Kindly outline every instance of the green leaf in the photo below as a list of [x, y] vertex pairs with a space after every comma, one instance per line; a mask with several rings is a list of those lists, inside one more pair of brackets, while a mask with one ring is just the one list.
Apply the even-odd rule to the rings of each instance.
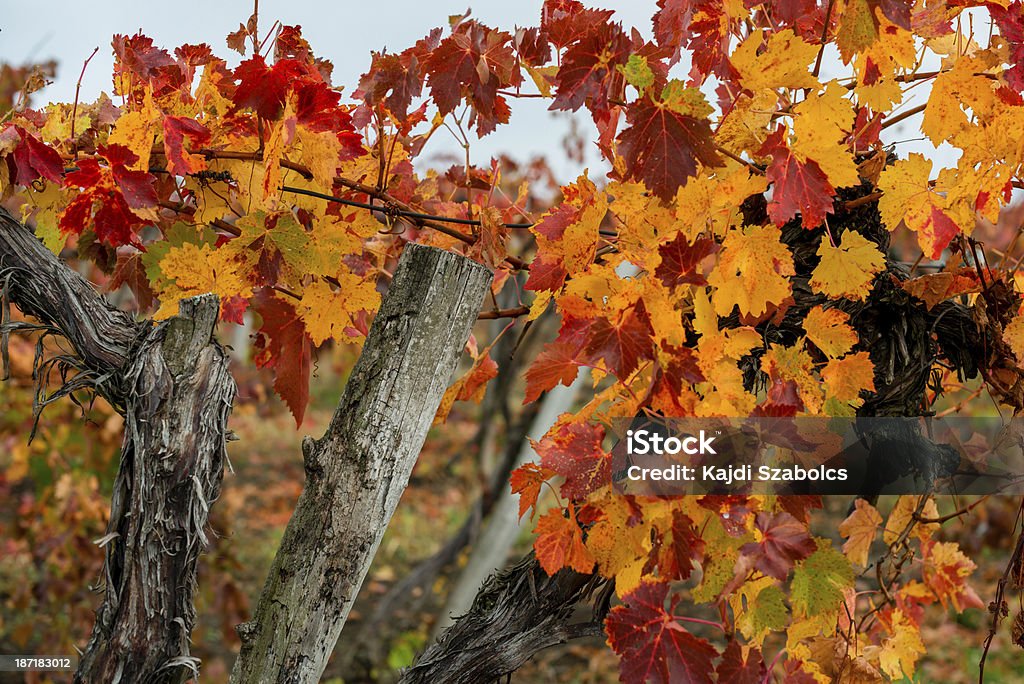
[[830, 613], [837, 613], [844, 598], [843, 590], [852, 586], [854, 574], [850, 562], [843, 554], [832, 547], [829, 540], [817, 539], [818, 550], [811, 555], [796, 567], [791, 584], [791, 600], [795, 612], [809, 617]]
[[632, 54], [625, 65], [620, 65], [616, 68], [625, 76], [627, 83], [637, 89], [637, 90], [642, 97], [646, 89], [654, 84], [655, 80], [655, 76], [649, 65], [646, 57], [640, 55]]

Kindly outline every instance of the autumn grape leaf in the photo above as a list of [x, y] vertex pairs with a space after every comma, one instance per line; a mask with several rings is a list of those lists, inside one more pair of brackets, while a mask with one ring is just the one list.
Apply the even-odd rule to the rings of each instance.
[[834, 247], [824, 236], [817, 251], [820, 261], [812, 273], [810, 284], [812, 288], [832, 298], [846, 298], [856, 300], [864, 300], [870, 292], [875, 275], [885, 269], [885, 258], [877, 246], [856, 231], [848, 230], [842, 234], [840, 245]]
[[856, 405], [861, 404], [860, 395], [861, 391], [874, 391], [874, 367], [868, 351], [862, 351], [854, 354], [848, 355], [841, 359], [831, 359], [821, 371], [821, 375], [828, 397], [842, 403]]
[[652, 682], [656, 684], [712, 684], [713, 662], [718, 653], [711, 644], [690, 634], [679, 623], [672, 614], [679, 597], [673, 596], [668, 610], [664, 607], [669, 591], [669, 584], [646, 582], [624, 597], [624, 604], [613, 608], [606, 619], [605, 626], [609, 644], [620, 657], [620, 679], [626, 682]]
[[716, 670], [719, 682], [727, 682], [731, 684], [763, 684], [766, 672], [766, 666], [759, 650], [751, 646], [743, 646], [737, 639], [731, 639], [725, 649], [722, 660]]
[[329, 339], [348, 341], [360, 338], [362, 334], [357, 327], [355, 319], [358, 313], [374, 313], [380, 306], [380, 296], [372, 279], [361, 278], [351, 273], [344, 272], [337, 275], [338, 284], [334, 285], [322, 280], [315, 280], [304, 288], [301, 299], [294, 306], [315, 346], [319, 346]]
[[766, 312], [769, 305], [777, 305], [791, 295], [791, 289], [788, 277], [795, 274], [792, 255], [781, 239], [781, 230], [775, 226], [767, 225], [731, 230], [725, 237], [718, 263], [707, 279], [709, 283], [717, 289], [712, 299], [715, 311], [720, 316], [729, 315], [734, 307], [738, 307], [740, 314], [759, 316]]
[[745, 584], [744, 589], [748, 586], [757, 582], [761, 584], [760, 589], [746, 594], [746, 609], [737, 616], [737, 625], [744, 636], [760, 645], [769, 633], [782, 631], [789, 621], [789, 612], [785, 602], [785, 595], [772, 578], [764, 578]]
[[58, 152], [43, 142], [20, 126], [14, 126], [21, 142], [13, 149], [13, 158], [16, 169], [15, 183], [24, 186], [30, 185], [35, 178], [43, 178], [54, 183], [61, 183], [64, 171], [64, 165]]
[[627, 379], [638, 366], [640, 360], [652, 358], [654, 352], [653, 331], [643, 298], [639, 299], [636, 304], [621, 313], [614, 321], [604, 316], [599, 317], [593, 322], [589, 341], [585, 349], [590, 358], [603, 360], [607, 368], [620, 379]]
[[253, 301], [253, 308], [261, 316], [262, 324], [257, 331], [254, 360], [259, 367], [272, 369], [274, 373], [274, 389], [287, 405], [296, 421], [297, 427], [301, 426], [305, 410], [309, 400], [309, 388], [312, 341], [306, 332], [305, 326], [292, 304], [282, 298], [275, 296], [271, 290], [265, 289], [259, 292]]
[[184, 143], [186, 138], [192, 150], [197, 150], [211, 140], [211, 133], [205, 126], [191, 118], [176, 116], [165, 116], [163, 122], [164, 147], [168, 162], [168, 170], [172, 173], [182, 176], [199, 172], [207, 168], [206, 160], [200, 155], [194, 154], [185, 149]]
[[910, 153], [908, 157], [886, 167], [879, 176], [878, 187], [883, 193], [878, 205], [882, 220], [890, 231], [895, 230], [902, 220], [910, 230], [918, 233], [918, 241], [926, 256], [932, 259], [938, 259], [945, 248], [960, 231], [959, 227], [946, 212], [948, 201], [937, 192], [942, 188], [932, 188], [929, 184], [932, 162], [919, 153]]
[[747, 558], [752, 561], [751, 567], [769, 576], [784, 581], [795, 562], [803, 559], [815, 551], [816, 547], [808, 532], [808, 528], [788, 513], [780, 512], [773, 514], [762, 511], [756, 515], [755, 526], [759, 533], [759, 541], [744, 545], [741, 549], [741, 559]]
[[1011, 68], [1004, 72], [1007, 82], [1019, 92], [1024, 91], [1024, 4], [1019, 0], [1014, 0], [1003, 7], [994, 2], [988, 5], [991, 16], [998, 26], [1001, 34], [1008, 43], [1010, 51]]
[[1007, 324], [1002, 333], [1002, 337], [1019, 363], [1024, 363], [1024, 316], [1017, 315]]
[[559, 384], [569, 386], [575, 380], [581, 363], [577, 357], [579, 350], [577, 346], [566, 342], [555, 341], [547, 343], [526, 372], [526, 389], [523, 403], [527, 404], [536, 400], [542, 393], [550, 390]]
[[[920, 502], [920, 497], [915, 495], [906, 495], [900, 497], [890, 512], [885, 524], [883, 532], [883, 540], [886, 545], [891, 545], [903, 535], [905, 529], [912, 525], [911, 534], [923, 542], [928, 540], [939, 528], [938, 523], [923, 523], [915, 520], [915, 514]], [[919, 515], [924, 518], [934, 518], [939, 516], [936, 504], [933, 498], [929, 497], [925, 502]]]
[[921, 637], [920, 629], [901, 609], [897, 608], [892, 611], [889, 627], [890, 636], [882, 643], [879, 655], [879, 666], [887, 675], [895, 681], [903, 679], [913, 679], [916, 664], [920, 656], [926, 652]]
[[905, 291], [923, 301], [929, 310], [941, 302], [960, 295], [980, 292], [983, 288], [983, 283], [980, 278], [977, 269], [968, 267], [920, 276], [902, 282], [901, 286]]
[[869, 552], [883, 518], [872, 505], [863, 499], [857, 498], [855, 502], [856, 509], [840, 524], [838, 529], [840, 534], [848, 539], [843, 546], [843, 551], [852, 562], [864, 567], [868, 565]]
[[99, 241], [114, 246], [138, 243], [137, 229], [154, 219], [157, 196], [153, 186], [154, 178], [150, 173], [129, 169], [138, 159], [136, 155], [122, 145], [110, 145], [96, 150], [109, 163], [105, 167], [100, 165], [96, 158], [79, 159], [78, 170], [67, 174], [64, 179], [64, 187], [78, 189], [78, 193], [65, 208], [59, 219], [59, 226], [63, 234], [79, 234], [91, 227]]
[[605, 193], [597, 190], [595, 186], [584, 173], [573, 183], [562, 188], [564, 199], [556, 208], [546, 214], [531, 230], [537, 238], [537, 255], [531, 266], [530, 275], [525, 284], [526, 289], [539, 291], [560, 289], [567, 275], [580, 273], [593, 261], [596, 251], [601, 223], [607, 213], [608, 201]]
[[601, 446], [606, 432], [603, 427], [589, 422], [572, 422], [560, 421], [539, 441], [530, 441], [539, 457], [541, 466], [565, 478], [559, 492], [570, 501], [582, 501], [592, 492], [611, 483], [611, 459]]
[[758, 152], [759, 156], [769, 156], [771, 161], [766, 172], [767, 180], [773, 184], [772, 198], [768, 205], [768, 214], [774, 224], [782, 226], [799, 213], [804, 228], [811, 229], [818, 227], [829, 213], [833, 213], [833, 198], [835, 191], [825, 172], [815, 159], [801, 159], [786, 143], [786, 128], [780, 124], [773, 133], [768, 136]]
[[611, 22], [603, 22], [596, 25], [570, 47], [563, 56], [555, 81], [557, 90], [550, 109], [575, 111], [585, 104], [594, 112], [606, 112], [611, 105], [608, 101], [615, 93], [615, 83], [622, 83], [622, 77], [616, 68], [627, 63], [631, 43], [619, 24]]
[[789, 29], [772, 32], [766, 42], [764, 29], [756, 29], [733, 52], [730, 62], [739, 74], [740, 80], [744, 87], [755, 92], [764, 89], [786, 88], [791, 89], [818, 89], [820, 85], [817, 79], [808, 68], [817, 55], [818, 47], [806, 42]]
[[976, 564], [963, 553], [956, 542], [942, 542], [922, 541], [923, 566], [922, 575], [925, 584], [939, 599], [943, 606], [952, 605], [957, 612], [969, 607], [982, 608], [984, 604], [973, 588], [967, 583], [967, 579], [976, 568]]
[[694, 563], [703, 557], [705, 544], [691, 518], [678, 509], [672, 511], [670, 527], [659, 534], [655, 544], [659, 572], [661, 577], [676, 580], [687, 580], [692, 572]]
[[221, 248], [233, 253], [251, 269], [256, 283], [263, 285], [279, 285], [283, 275], [297, 276], [308, 272], [309, 261], [315, 253], [310, 244], [310, 237], [291, 211], [285, 211], [268, 213], [260, 210], [244, 215], [234, 224], [242, 233]]
[[847, 353], [858, 340], [858, 335], [849, 324], [849, 314], [837, 308], [826, 309], [820, 305], [809, 310], [803, 322], [803, 326], [809, 340], [829, 358], [838, 358]]
[[521, 78], [510, 42], [512, 38], [511, 34], [485, 26], [473, 20], [461, 22], [452, 29], [452, 34], [441, 41], [438, 47], [425, 56], [425, 68], [430, 93], [442, 116], [452, 112], [464, 98], [473, 108], [479, 137], [492, 132], [498, 123], [507, 123], [510, 111], [505, 99], [497, 93], [499, 89], [518, 84]]
[[833, 548], [828, 540], [817, 540], [818, 549], [796, 566], [791, 583], [791, 600], [794, 611], [803, 616], [811, 617], [837, 613], [844, 600], [844, 590], [853, 586], [854, 573], [849, 560]]
[[534, 549], [539, 563], [548, 575], [553, 575], [563, 568], [569, 568], [581, 573], [590, 573], [593, 569], [595, 561], [583, 542], [583, 533], [576, 520], [574, 508], [570, 503], [568, 510], [568, 518], [560, 508], [551, 509], [538, 520], [535, 531]]
[[535, 507], [543, 485], [548, 480], [556, 474], [535, 463], [527, 463], [513, 471], [510, 476], [510, 483], [512, 492], [519, 495], [519, 515], [520, 519], [530, 509]]
[[698, 162], [708, 167], [721, 166], [723, 162], [714, 147], [711, 128], [707, 119], [710, 109], [698, 90], [693, 88], [682, 90], [671, 83], [664, 89], [661, 100], [654, 100], [649, 94], [627, 107], [627, 121], [631, 126], [620, 133], [618, 150], [625, 165], [623, 179], [643, 182], [655, 195], [667, 202], [673, 198], [680, 187], [697, 174]]
[[706, 285], [706, 280], [703, 274], [696, 269], [706, 257], [718, 251], [719, 245], [712, 240], [705, 237], [698, 237], [691, 243], [687, 236], [681, 231], [674, 240], [659, 247], [658, 252], [661, 257], [661, 261], [655, 272], [655, 276], [660, 279], [667, 287], [676, 287], [683, 284]]
[[236, 69], [234, 75], [239, 82], [232, 99], [237, 108], [249, 107], [257, 113], [259, 117], [268, 120], [275, 120], [282, 114], [288, 92], [299, 82], [309, 77], [308, 67], [297, 60], [291, 59], [278, 60], [272, 67], [268, 67], [263, 57], [258, 55], [242, 62]]

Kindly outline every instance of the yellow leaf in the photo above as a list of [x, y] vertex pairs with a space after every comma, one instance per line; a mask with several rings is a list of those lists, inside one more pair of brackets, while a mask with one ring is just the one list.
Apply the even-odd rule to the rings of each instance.
[[868, 352], [862, 351], [845, 357], [841, 359], [831, 359], [821, 372], [822, 379], [829, 398], [844, 403], [859, 405], [861, 401], [858, 396], [862, 390], [874, 391], [873, 373], [874, 369]]
[[882, 670], [893, 680], [908, 679], [912, 681], [917, 660], [926, 652], [919, 629], [901, 609], [897, 608], [892, 612], [890, 631], [891, 636], [883, 642], [879, 655], [879, 664]]
[[319, 132], [311, 131], [302, 126], [298, 126], [296, 134], [296, 141], [300, 147], [299, 158], [302, 164], [309, 168], [320, 191], [330, 195], [339, 164], [339, 156], [341, 145], [333, 131], [323, 131]]
[[843, 234], [840, 246], [833, 247], [824, 236], [817, 252], [820, 262], [813, 272], [810, 282], [812, 288], [832, 298], [844, 298], [862, 300], [869, 294], [875, 275], [883, 270], [885, 261], [884, 256], [875, 244], [855, 231], [849, 230]]
[[847, 0], [841, 15], [836, 36], [836, 44], [840, 52], [843, 62], [848, 64], [855, 54], [866, 50], [879, 38], [878, 21], [872, 11], [872, 7], [867, 0]]
[[949, 203], [939, 192], [943, 189], [939, 182], [934, 189], [928, 186], [932, 163], [919, 153], [911, 153], [908, 157], [888, 167], [879, 175], [878, 187], [883, 193], [878, 205], [882, 220], [890, 231], [895, 230], [901, 221], [905, 222], [908, 228], [918, 233], [918, 241], [927, 256], [937, 259], [945, 247], [961, 228], [945, 213]]
[[921, 130], [936, 146], [947, 140], [956, 143], [960, 135], [967, 134], [975, 127], [975, 120], [986, 121], [993, 115], [997, 101], [995, 91], [999, 86], [998, 82], [980, 75], [993, 65], [986, 53], [973, 57], [960, 57], [951, 70], [940, 73], [935, 80], [925, 110]]
[[252, 287], [241, 274], [240, 264], [227, 249], [218, 249], [206, 244], [200, 246], [193, 243], [187, 243], [171, 248], [158, 264], [167, 285], [157, 292], [161, 306], [154, 316], [157, 320], [178, 314], [178, 302], [184, 298], [212, 292], [224, 300], [235, 296], [247, 298], [252, 294]]
[[790, 148], [803, 160], [813, 159], [825, 173], [830, 183], [836, 188], [854, 186], [860, 182], [853, 156], [843, 141], [852, 130], [855, 116], [852, 104], [846, 97], [847, 90], [836, 81], [831, 81], [822, 93], [814, 92], [794, 108], [793, 132], [795, 139]]
[[310, 337], [317, 346], [329, 339], [341, 340], [358, 338], [362, 335], [354, 328], [353, 317], [361, 311], [374, 312], [380, 305], [380, 296], [372, 279], [364, 279], [350, 273], [341, 273], [338, 278], [340, 285], [336, 290], [324, 280], [316, 280], [305, 287], [301, 301], [295, 305], [296, 312], [303, 321]]
[[1024, 316], [1018, 315], [1012, 319], [1002, 332], [1003, 339], [1007, 344], [1019, 363], [1024, 361]]
[[768, 128], [778, 100], [778, 95], [772, 90], [761, 90], [752, 95], [740, 93], [732, 107], [721, 121], [715, 137], [719, 144], [737, 154], [743, 151], [753, 152], [761, 147], [768, 133]]
[[854, 56], [854, 69], [858, 78], [854, 89], [859, 105], [869, 107], [872, 111], [881, 112], [889, 111], [893, 105], [903, 102], [903, 86], [896, 78], [900, 71], [913, 69], [917, 62], [917, 53], [914, 34], [892, 23], [880, 12], [875, 12], [875, 18], [878, 23], [877, 39]]
[[848, 539], [843, 546], [843, 551], [851, 561], [864, 567], [868, 565], [869, 551], [882, 520], [881, 514], [868, 502], [858, 498], [855, 502], [856, 509], [839, 525], [839, 533]]
[[151, 151], [158, 135], [162, 135], [161, 124], [163, 116], [154, 103], [151, 87], [146, 86], [141, 109], [136, 109], [121, 115], [117, 120], [114, 127], [107, 140], [107, 144], [120, 144], [125, 146], [139, 157], [138, 162], [131, 167], [135, 169], [148, 171], [150, 164]]
[[821, 85], [808, 68], [818, 53], [818, 46], [807, 43], [790, 29], [786, 29], [772, 33], [763, 52], [757, 53], [764, 41], [764, 31], [758, 28], [736, 48], [730, 61], [739, 73], [744, 87], [755, 92], [762, 89], [786, 88], [791, 89], [807, 88], [816, 89]]
[[819, 305], [809, 310], [804, 320], [803, 325], [807, 337], [813, 344], [830, 358], [838, 358], [847, 353], [858, 340], [857, 334], [848, 323], [849, 315], [843, 311], [833, 308], [827, 310]]
[[717, 289], [713, 297], [715, 312], [721, 316], [728, 315], [737, 305], [741, 314], [759, 316], [765, 313], [769, 305], [778, 305], [792, 294], [788, 277], [795, 274], [792, 256], [788, 248], [781, 241], [781, 230], [773, 225], [731, 230], [726, 236], [718, 262], [708, 277], [708, 282]]
[[[913, 520], [913, 515], [919, 504], [920, 496], [916, 495], [907, 495], [900, 497], [890, 513], [883, 531], [883, 540], [888, 546], [893, 544]], [[911, 532], [911, 536], [915, 536], [923, 541], [931, 538], [932, 534], [939, 529], [939, 525], [935, 523], [917, 523]], [[922, 518], [934, 518], [939, 516], [934, 499], [929, 497], [920, 513]]]

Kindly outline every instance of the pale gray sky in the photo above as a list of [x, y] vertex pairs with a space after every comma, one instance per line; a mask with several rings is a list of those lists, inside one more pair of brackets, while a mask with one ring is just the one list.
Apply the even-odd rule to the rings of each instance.
[[[172, 0], [160, 3], [143, 0], [97, 0], [87, 3], [58, 0], [44, 4], [8, 3], [0, 17], [0, 61], [17, 62], [55, 58], [60, 64], [56, 82], [37, 96], [37, 103], [74, 100], [75, 85], [83, 62], [97, 45], [101, 49], [89, 65], [82, 83], [81, 101], [91, 101], [102, 91], [110, 91], [111, 60], [110, 39], [113, 34], [142, 31], [168, 50], [186, 42], [211, 44], [216, 53], [235, 64], [242, 58], [225, 46], [225, 36], [248, 18], [252, 10], [251, 0]], [[470, 0], [338, 0], [264, 0], [260, 1], [261, 29], [267, 30], [276, 18], [286, 24], [299, 24], [317, 54], [335, 63], [334, 81], [351, 91], [368, 65], [370, 50], [404, 50], [434, 27], [447, 25], [447, 16], [464, 13]], [[569, 127], [567, 116], [551, 117], [543, 100], [524, 99], [514, 102], [511, 124], [472, 144], [473, 161], [485, 165], [489, 156], [503, 151], [522, 161], [536, 154], [548, 154], [563, 182], [571, 180], [586, 164], [596, 178], [608, 169], [591, 147], [583, 166], [566, 161], [558, 146]], [[485, 23], [507, 29], [538, 24], [542, 0], [476, 0], [471, 3], [473, 15]], [[588, 0], [587, 5], [616, 9], [616, 19], [649, 35], [655, 0]], [[936, 150], [926, 140], [900, 144], [900, 156], [913, 151], [925, 153], [940, 165], [954, 165], [957, 156], [951, 148]], [[886, 142], [910, 139], [920, 124], [919, 116], [886, 130]], [[445, 135], [435, 135], [428, 152], [459, 154], [455, 140]], [[823, 78], [845, 71], [835, 58], [826, 60]], [[593, 130], [588, 115], [583, 110], [575, 116], [583, 131]], [[907, 108], [924, 101], [928, 86], [917, 89]]]

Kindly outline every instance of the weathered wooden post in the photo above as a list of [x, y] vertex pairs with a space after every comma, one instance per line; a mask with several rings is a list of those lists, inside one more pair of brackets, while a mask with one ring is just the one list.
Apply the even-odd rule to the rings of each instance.
[[304, 439], [303, 452], [307, 481], [274, 560], [252, 620], [238, 627], [243, 645], [230, 679], [237, 684], [268, 682], [310, 683], [319, 681], [390, 520], [399, 501], [493, 276], [487, 268], [462, 256], [436, 248], [408, 244], [327, 432], [318, 440]]

